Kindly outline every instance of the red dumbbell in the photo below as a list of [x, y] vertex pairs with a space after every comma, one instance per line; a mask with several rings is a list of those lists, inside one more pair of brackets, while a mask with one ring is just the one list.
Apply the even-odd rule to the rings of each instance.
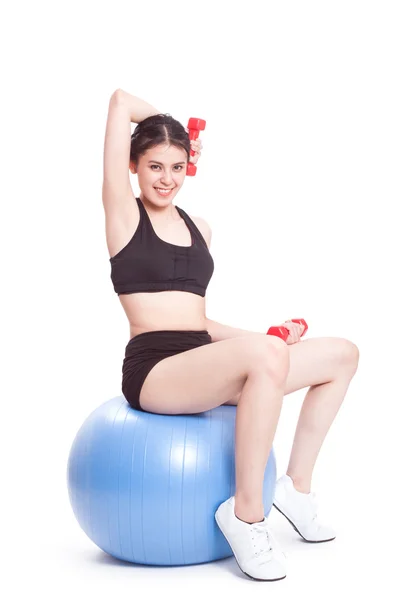
[[[286, 327], [282, 326], [274, 326], [269, 328], [267, 335], [273, 335], [279, 337], [285, 341], [286, 341], [288, 337], [290, 332]], [[308, 325], [304, 319], [292, 319], [290, 320], [294, 322], [300, 324], [304, 326], [304, 330], [301, 336], [301, 337], [306, 333], [308, 329]]]
[[[200, 131], [204, 130], [206, 126], [206, 121], [201, 119], [195, 118], [190, 118], [188, 122], [187, 128], [189, 129], [189, 139], [194, 140], [198, 139]], [[196, 174], [197, 168], [195, 164], [188, 162], [187, 167], [187, 176], [193, 176]], [[190, 155], [194, 157], [195, 153], [191, 148]]]

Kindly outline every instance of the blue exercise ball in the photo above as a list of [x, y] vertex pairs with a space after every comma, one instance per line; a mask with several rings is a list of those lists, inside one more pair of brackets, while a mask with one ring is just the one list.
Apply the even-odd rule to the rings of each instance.
[[[218, 505], [235, 493], [235, 428], [236, 406], [225, 405], [202, 413], [179, 415], [163, 415], [138, 411], [132, 408], [123, 395], [107, 401], [91, 413], [79, 430], [71, 447], [67, 469], [68, 492], [73, 511], [79, 524], [91, 540], [105, 552], [121, 560], [140, 564], [169, 566], [198, 564], [233, 556], [232, 550], [217, 525], [214, 515]], [[276, 479], [276, 463], [272, 449], [264, 472], [263, 503], [266, 516], [271, 512]]]

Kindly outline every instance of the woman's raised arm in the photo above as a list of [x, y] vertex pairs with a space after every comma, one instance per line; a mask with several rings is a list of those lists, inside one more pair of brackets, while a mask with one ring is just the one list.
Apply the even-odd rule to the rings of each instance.
[[121, 89], [117, 89], [115, 93], [118, 98], [124, 103], [128, 110], [130, 117], [131, 122], [138, 124], [146, 118], [153, 115], [160, 114], [160, 112], [156, 108], [140, 98], [132, 95]]
[[114, 218], [116, 214], [119, 219], [124, 217], [127, 210], [136, 210], [131, 208], [131, 201], [129, 171], [131, 136], [131, 122], [138, 123], [149, 116], [157, 113], [157, 109], [141, 99], [131, 95], [121, 89], [117, 89], [110, 98], [104, 145], [103, 172], [103, 187], [102, 194], [104, 207], [108, 218]]

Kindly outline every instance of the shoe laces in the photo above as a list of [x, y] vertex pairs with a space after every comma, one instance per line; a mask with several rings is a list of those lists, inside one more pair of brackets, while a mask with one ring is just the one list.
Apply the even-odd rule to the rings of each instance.
[[266, 557], [269, 561], [272, 557], [273, 547], [274, 543], [276, 546], [276, 541], [274, 537], [268, 527], [268, 523], [269, 522], [265, 521], [261, 523], [255, 523], [251, 525], [253, 545], [256, 549], [255, 556], [260, 557]]

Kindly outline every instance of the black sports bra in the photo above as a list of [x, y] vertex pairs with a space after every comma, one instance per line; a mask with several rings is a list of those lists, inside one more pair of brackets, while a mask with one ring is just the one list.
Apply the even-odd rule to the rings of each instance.
[[209, 282], [214, 270], [214, 262], [203, 236], [195, 224], [183, 209], [175, 206], [191, 232], [192, 246], [180, 246], [166, 242], [157, 236], [152, 225], [146, 210], [140, 198], [135, 198], [139, 206], [140, 216], [139, 224], [133, 236], [126, 246], [114, 256], [109, 259], [111, 264], [111, 278], [116, 294], [128, 294], [140, 292], [153, 292], [169, 290], [175, 290], [191, 292], [204, 297]]

